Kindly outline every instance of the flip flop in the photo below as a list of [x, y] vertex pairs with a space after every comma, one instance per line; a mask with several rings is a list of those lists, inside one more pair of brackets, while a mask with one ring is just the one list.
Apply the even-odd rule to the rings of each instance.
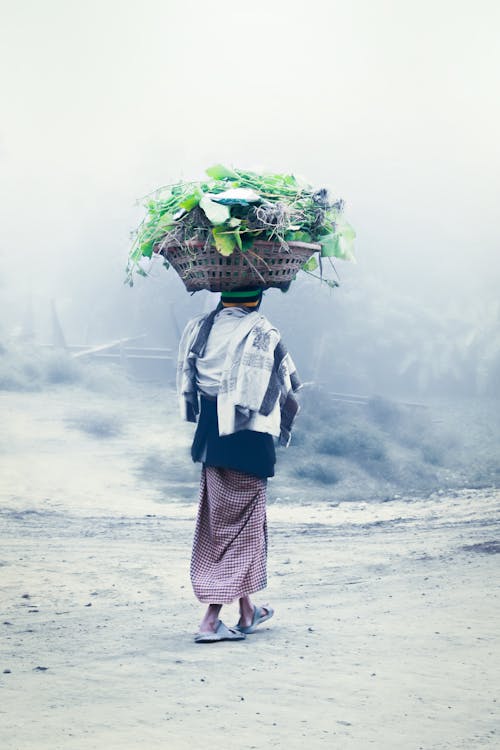
[[194, 639], [196, 643], [210, 643], [222, 641], [236, 641], [243, 640], [247, 637], [243, 633], [234, 628], [229, 628], [219, 619], [215, 632], [210, 631], [206, 632], [199, 632]]
[[[234, 628], [241, 633], [250, 634], [254, 632], [258, 625], [259, 625], [270, 619], [274, 614], [273, 608], [266, 606], [257, 608], [254, 604], [254, 609], [252, 621], [250, 625], [245, 627], [242, 626], [238, 623]], [[260, 614], [263, 608], [268, 611], [264, 614]]]

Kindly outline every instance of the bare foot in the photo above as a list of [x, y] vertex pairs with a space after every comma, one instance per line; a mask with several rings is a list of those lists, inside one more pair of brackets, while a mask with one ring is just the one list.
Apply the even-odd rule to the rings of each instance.
[[219, 616], [222, 605], [218, 604], [210, 604], [207, 610], [203, 619], [200, 624], [199, 629], [199, 633], [216, 632], [217, 627], [219, 622]]
[[[254, 609], [252, 604], [250, 612], [246, 607], [244, 612], [241, 608], [240, 611], [240, 618], [238, 622], [238, 626], [245, 628], [251, 626], [254, 616]], [[269, 610], [265, 607], [257, 607], [258, 617], [263, 617], [269, 613]]]

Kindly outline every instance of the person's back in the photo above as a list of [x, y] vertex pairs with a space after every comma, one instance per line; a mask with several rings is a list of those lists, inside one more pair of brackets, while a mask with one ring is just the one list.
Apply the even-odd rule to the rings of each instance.
[[[273, 476], [276, 457], [273, 439], [285, 433], [287, 444], [293, 419], [298, 409], [292, 393], [299, 385], [292, 362], [281, 341], [279, 331], [258, 311], [262, 297], [262, 289], [247, 289], [222, 294], [218, 307], [208, 315], [189, 322], [182, 337], [179, 354], [178, 384], [183, 414], [192, 421], [198, 416], [191, 457], [202, 464], [200, 498], [191, 563], [191, 581], [198, 600], [209, 605], [195, 640], [202, 643], [243, 638], [274, 613], [270, 607], [254, 607], [249, 595], [264, 588], [267, 581], [266, 565], [267, 547], [266, 496], [267, 478]], [[240, 602], [240, 619], [236, 628], [227, 628], [218, 618], [222, 605], [236, 600]], [[290, 419], [284, 428], [282, 422], [283, 410]]]
[[196, 363], [198, 388], [203, 395], [215, 397], [218, 395], [221, 377], [229, 343], [237, 331], [239, 322], [253, 312], [254, 308], [228, 307], [220, 310], [216, 315], [202, 356], [198, 357]]

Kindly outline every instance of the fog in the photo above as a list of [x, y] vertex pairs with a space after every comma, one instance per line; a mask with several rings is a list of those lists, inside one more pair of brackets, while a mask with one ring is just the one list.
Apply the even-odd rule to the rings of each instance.
[[[498, 631], [495, 555], [499, 552], [500, 446], [500, 276], [498, 212], [500, 161], [499, 0], [256, 0], [252, 2], [147, 0], [0, 0], [0, 254], [0, 457], [0, 612], [1, 750], [118, 748], [126, 750], [215, 746], [236, 727], [232, 748], [492, 748], [497, 735], [494, 644]], [[179, 179], [201, 180], [207, 167], [219, 163], [244, 169], [294, 173], [345, 201], [345, 215], [356, 231], [356, 263], [334, 262], [341, 285], [334, 290], [301, 272], [287, 293], [266, 290], [262, 310], [280, 329], [306, 386], [297, 394], [301, 406], [289, 448], [277, 448], [277, 472], [267, 485], [269, 533], [269, 589], [266, 593], [277, 615], [241, 646], [225, 643], [200, 655], [192, 637], [201, 613], [188, 578], [200, 469], [189, 457], [194, 425], [181, 421], [173, 387], [179, 330], [192, 315], [214, 307], [218, 296], [205, 291], [189, 296], [173, 269], [124, 285], [131, 234], [144, 216], [140, 197]], [[130, 337], [138, 349], [162, 348], [164, 358], [127, 357], [115, 346], [116, 363], [90, 356], [88, 348]], [[238, 621], [237, 602], [222, 611], [227, 625]]]
[[53, 299], [69, 343], [98, 343], [109, 338], [147, 333], [146, 342], [175, 347], [176, 334], [169, 311], [173, 308], [179, 324], [212, 303], [205, 292], [189, 297], [171, 270], [156, 279], [139, 279], [132, 289], [122, 285], [131, 232], [144, 214], [137, 199], [159, 186], [183, 178], [201, 179], [204, 169], [216, 161], [248, 168], [295, 172], [346, 201], [346, 215], [357, 231], [356, 264], [336, 263], [342, 286], [333, 292], [308, 278], [296, 281], [286, 296], [275, 290], [268, 292], [265, 310], [283, 331], [306, 379], [314, 378], [338, 390], [401, 395], [495, 395], [500, 372], [498, 219], [499, 115], [498, 3], [492, 2], [399, 2], [359, 0], [352, 2], [255, 2], [245, 5], [228, 2], [186, 4], [162, 0], [88, 2], [30, 1], [20, 4], [2, 3], [2, 114], [0, 123], [2, 295], [1, 337], [7, 341], [20, 333], [32, 317], [37, 342], [51, 343], [50, 303]]

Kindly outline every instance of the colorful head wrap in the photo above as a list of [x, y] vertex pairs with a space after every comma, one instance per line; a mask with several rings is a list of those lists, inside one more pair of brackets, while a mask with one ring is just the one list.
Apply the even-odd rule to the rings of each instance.
[[256, 308], [261, 303], [263, 290], [262, 288], [252, 288], [248, 287], [229, 291], [223, 291], [221, 294], [221, 303], [223, 307], [235, 307]]

